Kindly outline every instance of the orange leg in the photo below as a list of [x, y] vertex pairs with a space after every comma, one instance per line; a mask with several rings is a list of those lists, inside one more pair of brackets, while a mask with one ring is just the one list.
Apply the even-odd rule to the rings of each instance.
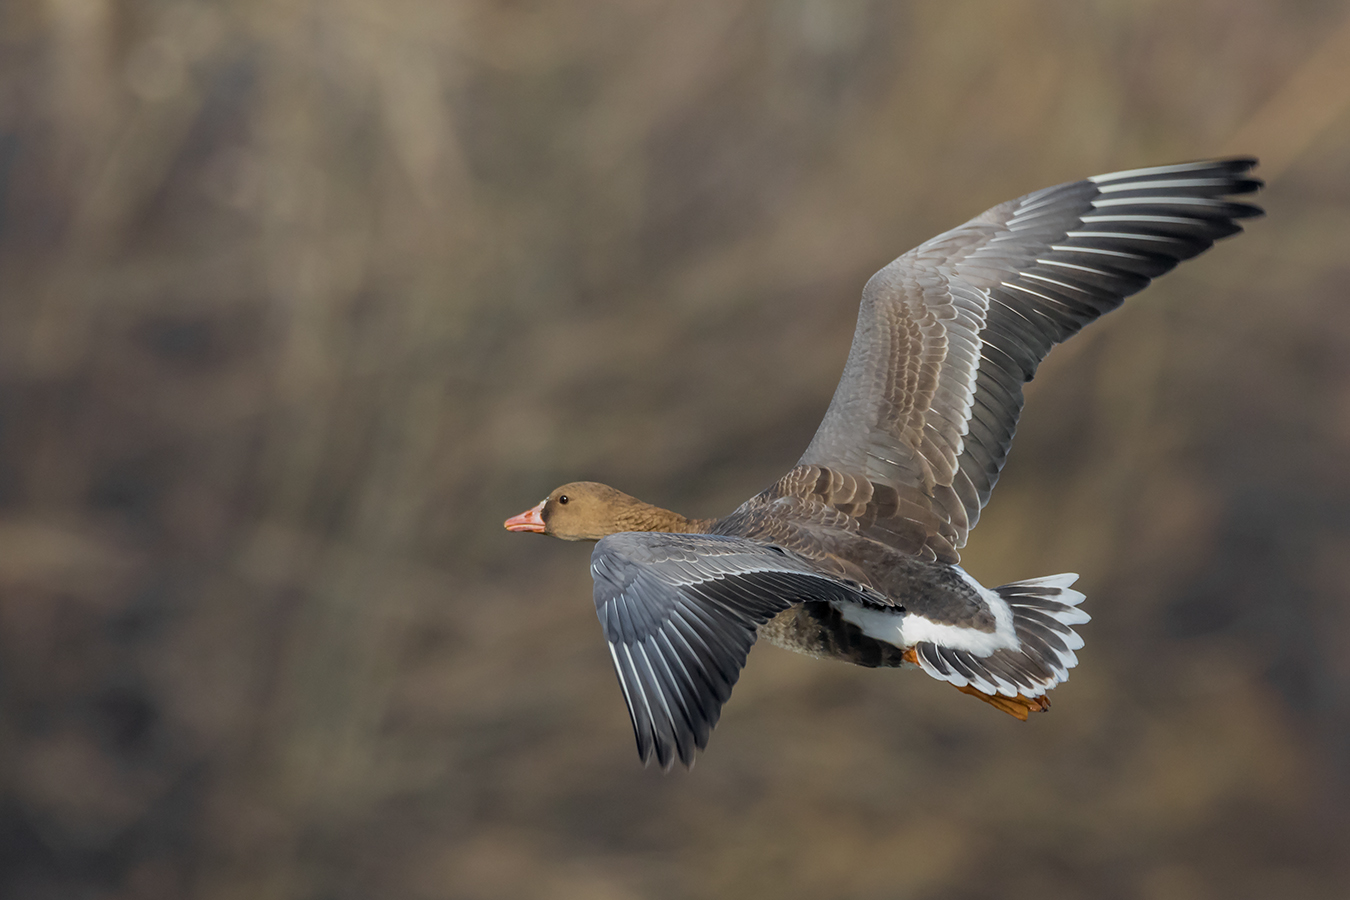
[[1042, 712], [1050, 710], [1050, 703], [1048, 697], [1044, 695], [1032, 698], [1019, 694], [1014, 697], [1007, 697], [1000, 695], [989, 695], [971, 686], [967, 685], [956, 688], [962, 692], [974, 696], [1011, 715], [1023, 721], [1027, 720], [1030, 712]]
[[[1000, 695], [990, 695], [968, 685], [956, 688], [962, 692], [978, 698], [1022, 721], [1026, 721], [1030, 712], [1044, 712], [1049, 710], [1051, 703], [1046, 695], [1032, 698], [1019, 694], [1011, 698]], [[902, 652], [902, 659], [906, 662], [917, 666], [920, 664], [915, 649], [911, 647]]]

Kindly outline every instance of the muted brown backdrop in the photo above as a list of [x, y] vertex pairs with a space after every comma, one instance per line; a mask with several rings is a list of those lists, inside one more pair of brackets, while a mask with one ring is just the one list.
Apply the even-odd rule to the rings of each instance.
[[[885, 2], [878, 0], [631, 2], [8, 0], [0, 20], [0, 897], [46, 898], [380, 898], [1344, 898], [1350, 890], [1350, 13], [1345, 2]], [[1035, 384], [1012, 460], [964, 560], [985, 583], [1078, 570], [1094, 617], [1080, 665], [1048, 714], [1023, 725], [916, 673], [863, 671], [758, 647], [706, 753], [692, 773], [642, 770], [589, 598], [588, 547], [505, 533], [499, 523], [566, 479], [596, 478], [695, 516], [723, 513], [785, 471], [808, 441], [841, 369], [863, 280], [899, 252], [1003, 199], [1097, 172], [1233, 152], [1261, 154], [1269, 217], [1173, 274], [1051, 357]]]

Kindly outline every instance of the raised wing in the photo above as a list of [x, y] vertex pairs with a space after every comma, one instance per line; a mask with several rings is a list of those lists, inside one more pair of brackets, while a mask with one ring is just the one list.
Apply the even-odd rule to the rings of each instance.
[[1022, 387], [1054, 344], [1061, 342], [1177, 264], [1206, 250], [1218, 239], [1241, 231], [1238, 220], [1263, 214], [1258, 207], [1225, 198], [1257, 191], [1262, 182], [1246, 175], [1257, 161], [1239, 158], [1124, 171], [1048, 188], [996, 207], [906, 253], [873, 276], [865, 288], [855, 335], [846, 368], [820, 428], [794, 471], [780, 486], [814, 483], [817, 501], [866, 511], [863, 532], [909, 552], [954, 563], [1002, 470], [1023, 403]]
[[740, 538], [705, 535], [653, 533], [619, 533], [598, 541], [592, 559], [596, 606], [633, 725], [639, 756], [646, 765], [654, 752], [659, 763], [668, 770], [676, 756], [687, 766], [692, 764], [695, 748], [703, 749], [737, 680], [760, 624], [795, 602], [862, 598], [864, 590], [822, 575], [788, 552]]

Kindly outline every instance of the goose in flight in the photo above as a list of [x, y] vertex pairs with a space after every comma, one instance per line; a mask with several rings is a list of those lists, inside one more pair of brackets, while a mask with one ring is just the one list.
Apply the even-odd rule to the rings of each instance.
[[505, 521], [506, 529], [591, 541], [595, 605], [631, 719], [641, 760], [689, 765], [705, 745], [757, 637], [801, 653], [876, 667], [915, 667], [1021, 719], [1049, 707], [1047, 692], [1065, 680], [1083, 642], [1073, 627], [1089, 621], [1070, 573], [985, 588], [959, 566], [959, 554], [999, 478], [1023, 404], [1023, 389], [1048, 351], [1176, 265], [1240, 230], [1239, 220], [1262, 215], [1260, 208], [1231, 198], [1259, 190], [1252, 158], [1229, 158], [1123, 171], [1050, 187], [999, 205], [900, 256], [867, 281], [845, 370], [818, 430], [794, 469], [721, 519], [690, 519], [594, 482], [567, 483], [529, 510]]

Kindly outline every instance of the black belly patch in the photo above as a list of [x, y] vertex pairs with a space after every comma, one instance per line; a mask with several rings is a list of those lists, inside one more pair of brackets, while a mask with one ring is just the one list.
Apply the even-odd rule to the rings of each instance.
[[901, 649], [893, 645], [867, 636], [856, 626], [844, 620], [840, 612], [829, 603], [819, 602], [808, 602], [789, 609], [761, 627], [761, 634], [773, 643], [804, 654], [820, 658], [837, 659], [866, 667], [900, 667], [904, 662]]

